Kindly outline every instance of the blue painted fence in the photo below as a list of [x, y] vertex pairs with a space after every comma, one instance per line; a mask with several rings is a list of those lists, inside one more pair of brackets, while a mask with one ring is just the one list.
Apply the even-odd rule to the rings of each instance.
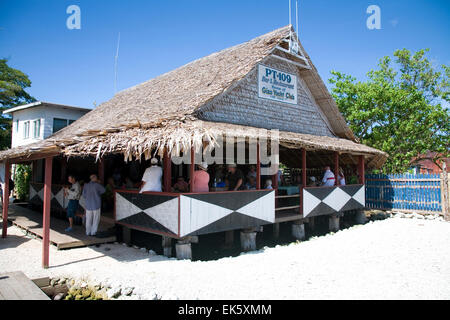
[[366, 175], [366, 208], [390, 210], [394, 209], [405, 210], [411, 210], [429, 212], [442, 212], [441, 187], [441, 179], [439, 174], [419, 174], [415, 175], [409, 174], [393, 174], [391, 175], [377, 174]]

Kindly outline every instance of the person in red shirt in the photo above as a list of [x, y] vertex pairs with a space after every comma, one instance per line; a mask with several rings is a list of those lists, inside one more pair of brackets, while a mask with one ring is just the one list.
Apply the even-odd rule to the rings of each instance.
[[209, 181], [210, 177], [207, 171], [208, 166], [206, 162], [202, 162], [202, 163], [198, 165], [198, 170], [195, 171], [190, 183], [194, 184], [193, 185], [193, 192], [209, 192]]

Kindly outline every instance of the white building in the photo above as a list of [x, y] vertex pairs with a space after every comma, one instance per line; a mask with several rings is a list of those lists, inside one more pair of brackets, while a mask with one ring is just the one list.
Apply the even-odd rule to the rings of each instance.
[[12, 116], [12, 147], [26, 145], [46, 138], [75, 121], [92, 109], [69, 106], [39, 101], [29, 104], [15, 107], [2, 112]]

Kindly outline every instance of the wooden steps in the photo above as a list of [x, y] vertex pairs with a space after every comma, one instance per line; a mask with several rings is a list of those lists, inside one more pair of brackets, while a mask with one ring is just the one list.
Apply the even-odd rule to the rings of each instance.
[[0, 274], [0, 300], [50, 300], [50, 298], [31, 280], [22, 272], [18, 271], [19, 272], [12, 272], [4, 273]]

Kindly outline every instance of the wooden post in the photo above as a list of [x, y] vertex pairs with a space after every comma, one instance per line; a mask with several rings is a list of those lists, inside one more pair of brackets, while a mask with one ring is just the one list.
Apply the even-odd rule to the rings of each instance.
[[234, 230], [229, 230], [231, 231], [225, 231], [225, 246], [229, 248], [233, 246], [234, 240]]
[[339, 173], [339, 154], [340, 153], [336, 152], [334, 154], [334, 160], [335, 168], [334, 166], [335, 180], [335, 185], [338, 186], [340, 185], [338, 177]]
[[450, 221], [449, 204], [449, 183], [447, 169], [446, 162], [444, 159], [442, 169], [443, 184], [442, 193], [442, 207], [444, 218], [446, 221]]
[[364, 159], [365, 161], [364, 155], [360, 155], [358, 160], [358, 167], [359, 183], [361, 184], [365, 184], [365, 166]]
[[103, 159], [99, 159], [98, 164], [98, 175], [99, 181], [102, 183], [100, 184], [104, 184], [104, 161]]
[[8, 219], [9, 195], [10, 191], [9, 187], [10, 173], [10, 165], [9, 161], [5, 161], [5, 178], [3, 194], [3, 204], [2, 202], [3, 209], [3, 217], [2, 234], [2, 238], [7, 238]]
[[42, 264], [43, 268], [48, 268], [49, 264], [49, 245], [50, 241], [49, 237], [50, 229], [50, 220], [51, 198], [52, 171], [52, 166], [53, 158], [49, 157], [45, 159], [45, 175], [44, 188], [43, 211], [43, 230], [42, 253]]
[[278, 172], [279, 168], [277, 163], [277, 168], [276, 172], [272, 177], [272, 186], [275, 192], [275, 208], [278, 208], [278, 198], [277, 200], [278, 192]]
[[191, 154], [190, 158], [191, 162], [190, 167], [190, 192], [193, 192], [193, 179], [195, 168], [195, 154], [194, 147], [191, 147]]
[[65, 157], [63, 155], [61, 158], [61, 184], [65, 185], [66, 183], [67, 185], [67, 161]]
[[307, 170], [306, 149], [301, 149], [302, 158], [301, 162], [302, 170], [302, 186], [299, 190], [300, 196], [300, 214], [303, 214], [303, 188], [305, 188], [307, 184]]
[[163, 162], [164, 168], [163, 172], [164, 176], [163, 181], [164, 179], [164, 191], [167, 192], [171, 192], [171, 182], [172, 178], [171, 171], [172, 168], [171, 163], [171, 156], [167, 150], [167, 147], [164, 152]]
[[171, 257], [172, 255], [172, 238], [164, 236], [162, 236], [162, 243], [163, 251], [163, 255], [167, 257]]
[[33, 160], [32, 163], [32, 167], [31, 182], [36, 183], [37, 181], [37, 176], [36, 178], [37, 172], [36, 173], [37, 167], [37, 160]]
[[256, 188], [257, 190], [261, 190], [261, 169], [260, 152], [260, 144], [258, 140], [257, 147], [257, 158], [256, 175]]

